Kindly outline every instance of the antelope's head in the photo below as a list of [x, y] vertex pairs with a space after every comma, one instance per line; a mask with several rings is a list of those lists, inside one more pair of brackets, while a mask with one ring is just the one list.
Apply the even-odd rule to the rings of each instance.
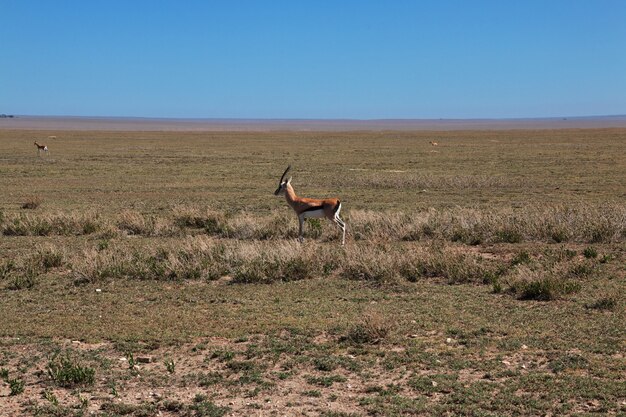
[[285, 182], [284, 178], [291, 168], [290, 164], [282, 175], [280, 181], [279, 180], [279, 185], [274, 194], [278, 196], [279, 195], [284, 194], [285, 192], [286, 187], [290, 184], [292, 178], [290, 176]]

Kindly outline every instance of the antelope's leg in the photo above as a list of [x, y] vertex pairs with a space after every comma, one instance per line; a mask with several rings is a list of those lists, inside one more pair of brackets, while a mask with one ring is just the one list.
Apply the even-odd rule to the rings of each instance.
[[299, 235], [298, 239], [301, 243], [304, 240], [303, 233], [304, 216], [300, 215], [298, 216], [299, 226]]
[[334, 219], [334, 221], [342, 230], [342, 245], [346, 244], [345, 243], [345, 239], [346, 227], [345, 223], [342, 219], [341, 220], [337, 214]]

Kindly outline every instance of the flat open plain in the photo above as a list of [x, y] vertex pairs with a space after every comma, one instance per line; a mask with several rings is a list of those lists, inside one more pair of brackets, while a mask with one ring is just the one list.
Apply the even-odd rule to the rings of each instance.
[[[421, 129], [311, 128], [305, 124], [260, 129], [256, 124], [237, 128], [226, 122], [218, 128], [135, 128], [34, 125], [1, 127], [0, 135], [0, 415], [75, 416], [273, 416], [293, 415], [352, 416], [457, 415], [480, 416], [557, 415], [619, 415], [626, 412], [626, 313], [626, 127], [501, 126]], [[309, 221], [304, 245], [296, 243], [297, 222], [284, 200], [272, 194], [286, 165], [291, 164], [295, 192], [306, 197], [339, 196], [348, 225], [348, 242], [341, 248], [338, 231], [325, 222]], [[50, 154], [38, 156], [34, 140], [48, 144]]]

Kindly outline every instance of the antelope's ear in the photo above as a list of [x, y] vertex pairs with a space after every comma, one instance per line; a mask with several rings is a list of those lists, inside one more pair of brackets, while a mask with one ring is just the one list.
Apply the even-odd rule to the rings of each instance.
[[292, 177], [289, 177], [288, 181], [287, 179], [287, 184], [290, 184], [292, 179]]

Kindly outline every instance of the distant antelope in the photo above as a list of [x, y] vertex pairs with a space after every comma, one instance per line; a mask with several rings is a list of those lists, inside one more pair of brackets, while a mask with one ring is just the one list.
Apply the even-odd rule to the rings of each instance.
[[438, 143], [433, 141], [430, 141], [430, 144], [433, 146], [438, 146]]
[[41, 151], [44, 151], [45, 155], [46, 154], [49, 152], [48, 147], [44, 144], [40, 144], [36, 141], [35, 140], [34, 144], [37, 148], [38, 155], [40, 155]]
[[304, 239], [303, 234], [303, 223], [306, 218], [326, 218], [338, 225], [342, 230], [342, 245], [345, 245], [346, 224], [339, 216], [340, 211], [342, 206], [340, 201], [335, 198], [321, 199], [301, 198], [296, 195], [291, 183], [292, 176], [284, 182], [284, 178], [291, 168], [290, 164], [282, 175], [277, 189], [274, 194], [279, 195], [284, 194], [288, 203], [298, 216], [299, 226], [299, 237], [298, 239], [301, 243]]

